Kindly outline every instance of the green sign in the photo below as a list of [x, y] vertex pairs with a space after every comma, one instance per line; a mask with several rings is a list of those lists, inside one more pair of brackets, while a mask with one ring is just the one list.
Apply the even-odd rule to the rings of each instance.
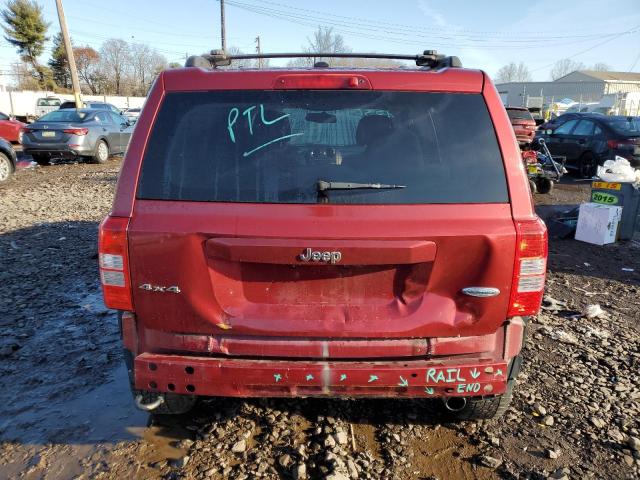
[[597, 192], [592, 192], [592, 202], [608, 205], [614, 205], [618, 203], [618, 196], [610, 194], [596, 191]]

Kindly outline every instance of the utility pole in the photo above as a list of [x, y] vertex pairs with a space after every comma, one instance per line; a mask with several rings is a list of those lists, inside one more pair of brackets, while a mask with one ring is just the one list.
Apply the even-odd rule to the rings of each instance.
[[65, 47], [66, 54], [71, 76], [76, 108], [82, 108], [82, 102], [80, 96], [81, 93], [79, 83], [74, 56], [70, 39], [68, 32], [62, 4], [62, 0], [56, 0], [56, 4], [59, 21]]
[[226, 43], [225, 22], [224, 1], [225, 0], [220, 0], [220, 5], [221, 9], [220, 13], [221, 23], [221, 41], [222, 49], [225, 53], [226, 51]]
[[[259, 56], [261, 53], [260, 36], [258, 36], [255, 38], [256, 46], [256, 51]], [[258, 68], [261, 69], [262, 67], [262, 59], [260, 58], [258, 58]]]

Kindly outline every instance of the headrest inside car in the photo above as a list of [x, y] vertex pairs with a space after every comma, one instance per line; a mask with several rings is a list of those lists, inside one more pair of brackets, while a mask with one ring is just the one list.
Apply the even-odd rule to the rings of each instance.
[[388, 136], [393, 130], [393, 123], [390, 117], [383, 115], [367, 115], [360, 120], [356, 131], [356, 141], [358, 145], [368, 145]]

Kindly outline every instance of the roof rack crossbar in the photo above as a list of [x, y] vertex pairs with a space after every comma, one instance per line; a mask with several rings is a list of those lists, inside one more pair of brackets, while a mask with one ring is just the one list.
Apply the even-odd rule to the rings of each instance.
[[223, 66], [230, 65], [233, 60], [259, 59], [284, 58], [367, 58], [376, 59], [409, 60], [415, 61], [417, 66], [425, 66], [434, 69], [449, 67], [461, 67], [462, 65], [458, 57], [454, 56], [447, 56], [439, 54], [434, 50], [426, 50], [422, 54], [414, 55], [370, 53], [337, 53], [333, 52], [329, 53], [304, 52], [298, 53], [273, 53], [229, 55], [222, 50], [212, 50], [210, 54], [206, 54], [199, 56], [192, 56], [188, 58], [185, 64], [186, 67], [194, 67], [215, 68], [219, 66]]

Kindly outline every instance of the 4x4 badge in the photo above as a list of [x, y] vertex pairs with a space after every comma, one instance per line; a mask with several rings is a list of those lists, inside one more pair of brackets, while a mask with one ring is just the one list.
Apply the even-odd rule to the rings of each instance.
[[140, 284], [139, 288], [146, 291], [174, 293], [177, 294], [181, 292], [180, 288], [177, 286], [171, 286], [167, 287], [154, 285], [146, 283], [148, 284]]
[[310, 248], [306, 248], [303, 253], [299, 255], [299, 259], [304, 262], [311, 262], [309, 261], [318, 262], [329, 262], [333, 264], [340, 262], [342, 255], [340, 251], [315, 251]]

